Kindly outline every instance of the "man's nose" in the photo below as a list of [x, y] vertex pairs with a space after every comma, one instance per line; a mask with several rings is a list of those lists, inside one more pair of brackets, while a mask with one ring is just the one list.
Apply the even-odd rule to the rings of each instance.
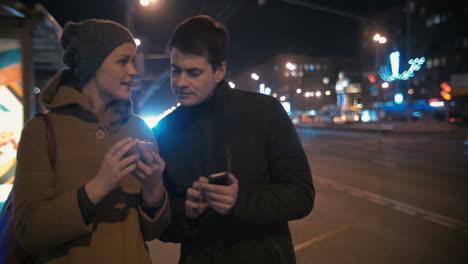
[[178, 74], [180, 75], [176, 77], [175, 82], [178, 87], [183, 87], [187, 86], [187, 77], [185, 73], [180, 73], [182, 74]]

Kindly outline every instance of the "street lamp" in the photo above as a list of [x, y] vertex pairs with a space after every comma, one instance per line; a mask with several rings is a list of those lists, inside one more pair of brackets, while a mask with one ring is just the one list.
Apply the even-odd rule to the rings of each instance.
[[[373, 36], [373, 40], [377, 43], [382, 45], [388, 42], [388, 38], [378, 33]], [[375, 59], [376, 63], [375, 68], [376, 66], [376, 72], [378, 73], [380, 67], [379, 46], [380, 45], [376, 45], [375, 50], [375, 54], [376, 58]]]
[[377, 34], [374, 35], [373, 40], [375, 41], [379, 41], [379, 40], [381, 36], [381, 35], [377, 33]]
[[147, 6], [152, 2], [156, 2], [156, 0], [140, 0], [140, 3], [141, 5], [146, 7]]
[[285, 66], [288, 70], [293, 71], [296, 69], [297, 65], [290, 62], [287, 62]]
[[148, 6], [150, 2], [149, 0], [140, 0], [140, 4], [143, 6]]
[[251, 76], [251, 78], [255, 80], [259, 80], [259, 75], [255, 74], [257, 73], [252, 73]]
[[383, 37], [379, 37], [381, 38], [377, 41], [381, 44], [385, 44], [387, 42], [387, 38], [382, 36]]

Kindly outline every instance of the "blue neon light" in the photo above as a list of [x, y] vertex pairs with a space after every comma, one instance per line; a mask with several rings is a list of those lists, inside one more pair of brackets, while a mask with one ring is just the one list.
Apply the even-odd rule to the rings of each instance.
[[391, 68], [387, 65], [381, 67], [379, 73], [382, 79], [388, 82], [391, 82], [397, 79], [402, 80], [407, 80], [412, 77], [414, 77], [414, 72], [421, 70], [421, 65], [426, 61], [425, 57], [417, 58], [409, 60], [408, 64], [411, 65], [409, 69], [398, 75], [399, 66], [399, 62], [396, 61], [399, 57], [400, 53], [398, 52], [393, 52], [390, 56]]

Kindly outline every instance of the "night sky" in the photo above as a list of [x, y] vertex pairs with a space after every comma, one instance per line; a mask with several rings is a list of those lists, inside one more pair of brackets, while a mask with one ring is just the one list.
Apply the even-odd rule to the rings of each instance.
[[[232, 75], [242, 72], [245, 68], [268, 61], [274, 56], [281, 53], [295, 53], [313, 56], [358, 56], [361, 39], [361, 22], [353, 19], [284, 2], [280, 0], [266, 0], [266, 5], [258, 6], [258, 0], [158, 0], [152, 6], [142, 7], [138, 4], [139, 0], [134, 0], [137, 4], [133, 34], [143, 40], [142, 49], [148, 53], [163, 53], [171, 32], [178, 23], [187, 17], [200, 14], [206, 14], [217, 18], [225, 24], [230, 32], [230, 53], [228, 65], [228, 71]], [[126, 0], [85, 0], [75, 1], [53, 0], [29, 1], [27, 3], [41, 3], [62, 26], [68, 21], [81, 21], [88, 18], [98, 18], [114, 20], [124, 24], [125, 20]], [[361, 16], [369, 16], [386, 8], [401, 4], [405, 0], [378, 1], [372, 0], [301, 0], [307, 2], [352, 13]]]

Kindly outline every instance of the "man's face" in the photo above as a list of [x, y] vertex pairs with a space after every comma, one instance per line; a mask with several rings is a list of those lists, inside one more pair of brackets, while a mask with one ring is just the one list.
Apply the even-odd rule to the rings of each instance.
[[171, 83], [173, 92], [180, 104], [184, 106], [191, 106], [199, 104], [203, 102], [211, 96], [218, 83], [224, 78], [226, 67], [226, 63], [224, 62], [213, 72], [212, 66], [208, 61], [206, 56], [183, 53], [173, 46], [170, 53], [171, 65]]

